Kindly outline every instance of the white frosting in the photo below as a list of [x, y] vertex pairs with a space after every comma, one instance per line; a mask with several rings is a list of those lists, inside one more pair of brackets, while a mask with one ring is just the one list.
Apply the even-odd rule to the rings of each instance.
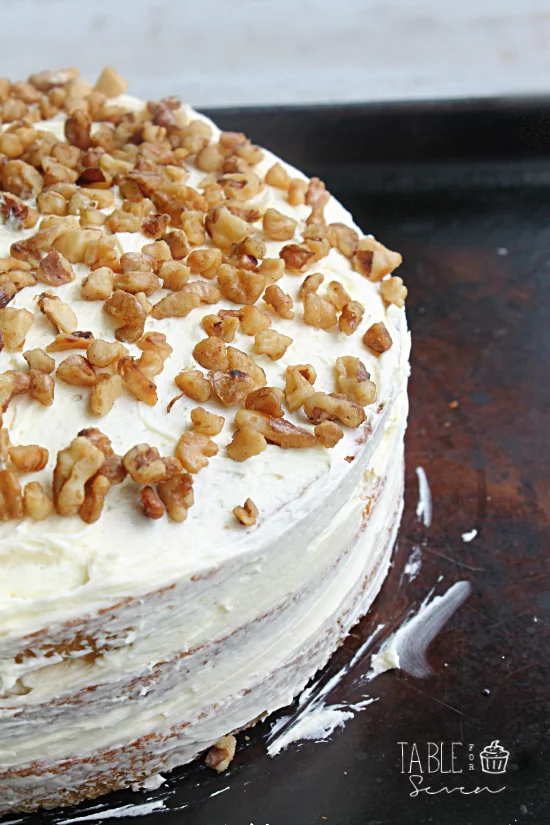
[[[88, 526], [77, 517], [0, 523], [0, 697], [0, 770], [15, 767], [37, 759], [53, 764], [67, 756], [95, 753], [102, 747], [119, 747], [151, 732], [164, 736], [174, 723], [194, 722], [179, 744], [147, 765], [145, 774], [166, 770], [191, 758], [229, 730], [245, 725], [258, 714], [285, 705], [327, 657], [338, 640], [336, 619], [341, 616], [342, 633], [368, 608], [385, 575], [402, 500], [402, 441], [407, 412], [406, 386], [410, 343], [403, 310], [383, 305], [377, 285], [361, 277], [336, 249], [310, 269], [340, 282], [366, 309], [361, 329], [349, 337], [338, 331], [324, 332], [304, 325], [297, 293], [303, 277], [287, 274], [278, 284], [295, 299], [294, 320], [273, 319], [273, 328], [293, 337], [293, 343], [280, 361], [254, 356], [266, 372], [269, 385], [283, 387], [287, 365], [310, 362], [317, 371], [316, 389], [335, 392], [333, 365], [339, 355], [357, 355], [364, 361], [378, 388], [377, 403], [367, 409], [367, 426], [347, 432], [335, 449], [283, 450], [275, 446], [241, 464], [228, 459], [224, 448], [231, 439], [233, 411], [213, 402], [203, 405], [227, 418], [217, 441], [220, 451], [194, 480], [195, 502], [184, 524], [145, 520], [138, 503], [136, 486], [129, 481], [110, 490], [101, 519]], [[23, 396], [13, 400], [4, 418], [13, 443], [47, 446], [51, 458], [45, 471], [24, 478], [49, 484], [56, 456], [83, 427], [99, 426], [119, 453], [145, 441], [169, 456], [188, 423], [193, 402], [183, 397], [168, 416], [165, 405], [178, 393], [172, 378], [184, 367], [196, 366], [191, 349], [205, 335], [199, 323], [202, 316], [234, 305], [225, 302], [193, 311], [186, 319], [148, 320], [146, 328], [164, 332], [174, 351], [157, 381], [159, 401], [152, 409], [123, 394], [106, 417], [98, 419], [88, 412], [88, 391], [56, 382], [55, 404], [47, 409]], [[55, 290], [74, 307], [80, 330], [91, 330], [97, 338], [114, 339], [114, 328], [99, 303], [80, 300], [80, 278], [89, 270], [78, 265], [76, 281]], [[35, 304], [43, 285], [25, 288], [10, 304], [36, 313], [24, 349], [47, 346], [54, 332]], [[393, 347], [378, 359], [362, 345], [362, 333], [374, 322], [383, 320], [393, 340]], [[255, 201], [263, 207], [272, 206], [298, 219], [302, 230], [310, 208], [289, 206], [282, 192], [266, 186]], [[237, 524], [231, 510], [250, 496], [261, 511], [257, 526], [246, 529]], [[8, 779], [7, 811], [29, 797], [29, 779]], [[324, 211], [328, 220], [354, 225], [349, 215], [333, 197]], [[5, 256], [16, 237], [30, 236], [35, 230], [18, 233], [0, 226], [0, 257]], [[138, 234], [119, 234], [121, 251], [138, 251], [149, 240]], [[77, 637], [82, 641], [69, 655], [47, 652], [43, 643], [58, 644]], [[25, 366], [21, 354], [0, 352], [0, 371]], [[239, 332], [233, 345], [252, 354], [253, 339]], [[263, 175], [277, 159], [267, 151], [257, 171]], [[70, 775], [75, 785], [84, 782], [90, 767]], [[276, 257], [283, 243], [267, 242], [268, 256]], [[203, 174], [192, 168], [188, 183], [197, 187]], [[311, 430], [302, 412], [287, 417]], [[43, 631], [38, 645], [26, 637]], [[373, 578], [363, 592], [359, 587], [367, 575]], [[49, 778], [49, 791], [64, 786]], [[61, 121], [40, 126], [61, 130]], [[123, 101], [137, 107], [140, 103], [125, 96]]]

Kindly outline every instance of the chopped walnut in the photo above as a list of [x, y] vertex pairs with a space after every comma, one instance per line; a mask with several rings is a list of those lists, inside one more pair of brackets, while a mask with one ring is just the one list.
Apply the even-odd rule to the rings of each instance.
[[268, 208], [263, 217], [263, 231], [271, 240], [284, 241], [292, 239], [295, 233], [297, 225], [297, 221], [287, 216], [273, 208]]
[[356, 428], [365, 421], [365, 414], [362, 406], [342, 395], [334, 394], [327, 394], [323, 392], [316, 392], [306, 400], [304, 407], [304, 411], [307, 417], [312, 421], [317, 424], [327, 420], [337, 420], [349, 427]]
[[99, 474], [85, 483], [85, 494], [83, 502], [78, 511], [80, 518], [86, 523], [90, 524], [96, 522], [99, 518], [102, 512], [106, 496], [111, 486], [109, 479], [104, 474]]
[[287, 319], [294, 319], [293, 302], [289, 295], [284, 293], [278, 285], [272, 284], [266, 288], [263, 298], [265, 302], [270, 305], [274, 312], [281, 317]]
[[223, 297], [232, 302], [238, 304], [245, 304], [252, 305], [258, 300], [265, 288], [265, 277], [261, 272], [244, 269], [239, 269], [227, 264], [221, 264], [217, 273], [217, 279], [220, 292]]
[[348, 335], [353, 334], [360, 324], [364, 314], [364, 307], [358, 301], [350, 301], [349, 303], [345, 304], [339, 317], [338, 324], [341, 331]]
[[201, 407], [196, 407], [191, 412], [191, 419], [194, 431], [198, 432], [210, 437], [217, 435], [221, 432], [225, 421], [224, 417], [213, 414]]
[[255, 306], [251, 305], [247, 305], [241, 310], [237, 312], [240, 320], [240, 328], [245, 335], [255, 336], [258, 332], [271, 326], [271, 321], [268, 315], [260, 310]]
[[25, 309], [17, 309], [9, 307], [0, 308], [0, 332], [3, 337], [3, 341], [5, 348], [9, 351], [22, 351], [26, 336], [34, 321], [34, 317], [32, 313]]
[[40, 310], [60, 333], [73, 333], [77, 330], [78, 324], [77, 318], [70, 306], [57, 297], [48, 293], [43, 293], [39, 296], [38, 305]]
[[305, 278], [300, 287], [298, 294], [298, 298], [303, 301], [306, 294], [311, 293], [316, 293], [324, 280], [324, 276], [320, 273], [312, 273]]
[[0, 307], [6, 307], [10, 302], [17, 292], [18, 290], [17, 286], [10, 280], [8, 276], [3, 276], [3, 282], [0, 286]]
[[253, 391], [248, 394], [245, 401], [245, 408], [250, 409], [257, 410], [271, 416], [281, 419], [284, 415], [282, 404], [285, 397], [283, 391], [278, 388], [272, 387], [264, 387]]
[[212, 304], [216, 303], [220, 300], [221, 296], [219, 289], [211, 283], [206, 283], [203, 281], [195, 281], [185, 284], [182, 288], [182, 292], [195, 294], [199, 297], [201, 304]]
[[48, 450], [42, 447], [35, 445], [19, 446], [10, 447], [8, 451], [10, 460], [17, 468], [20, 472], [35, 472], [44, 469], [48, 461]]
[[34, 74], [29, 77], [28, 82], [42, 92], [47, 92], [54, 88], [64, 86], [79, 75], [79, 71], [76, 69], [68, 68], [55, 71], [50, 71], [44, 70]]
[[48, 215], [52, 215], [63, 216], [67, 214], [67, 202], [59, 192], [49, 191], [42, 191], [37, 198], [37, 206], [40, 213]]
[[193, 485], [193, 478], [187, 473], [182, 473], [174, 478], [159, 484], [157, 488], [158, 494], [165, 506], [169, 516], [174, 522], [182, 522], [186, 519], [188, 509], [194, 504]]
[[[229, 343], [233, 341], [237, 330], [239, 326], [239, 318], [232, 316], [207, 315], [202, 318], [201, 324], [208, 336], [213, 336], [221, 338], [225, 343]], [[254, 307], [249, 308], [254, 310]]]
[[[259, 514], [259, 510], [251, 499], [247, 498], [243, 506], [238, 506], [233, 509], [233, 513], [238, 520], [245, 526], [251, 526], [255, 525]], [[221, 766], [226, 763], [221, 761], [216, 768], [219, 771], [226, 769]], [[211, 763], [209, 767], [215, 767]]]
[[228, 455], [232, 460], [239, 461], [244, 461], [265, 451], [267, 447], [267, 442], [263, 435], [256, 429], [250, 426], [243, 426], [237, 430], [233, 437], [232, 441], [228, 444], [226, 450]]
[[161, 457], [157, 448], [142, 443], [137, 445], [126, 452], [122, 460], [123, 465], [133, 480], [140, 484], [154, 484], [172, 479], [181, 473], [181, 465], [178, 458], [168, 457]]
[[285, 271], [285, 262], [280, 258], [264, 258], [260, 266], [258, 272], [264, 277], [265, 286], [272, 284], [281, 279]]
[[295, 448], [306, 448], [315, 446], [316, 440], [313, 435], [303, 428], [294, 425], [285, 419], [266, 415], [260, 412], [249, 410], [240, 410], [235, 417], [235, 422], [238, 428], [249, 426], [261, 433], [267, 441], [276, 444], [284, 449]]
[[83, 279], [81, 286], [81, 297], [85, 300], [91, 301], [96, 300], [107, 300], [113, 292], [115, 276], [111, 269], [107, 267], [100, 267], [92, 272]]
[[190, 253], [187, 258], [187, 263], [192, 273], [201, 275], [201, 276], [210, 280], [215, 278], [219, 267], [222, 262], [222, 254], [221, 249], [213, 248], [207, 249], [197, 249]]
[[39, 215], [37, 211], [12, 194], [2, 193], [0, 196], [0, 220], [12, 228], [18, 231], [34, 227], [38, 221]]
[[304, 322], [309, 325], [319, 329], [329, 330], [335, 326], [337, 322], [337, 316], [336, 311], [332, 303], [321, 297], [314, 292], [308, 292], [303, 296], [304, 312]]
[[112, 408], [116, 400], [121, 394], [123, 386], [123, 380], [119, 374], [109, 375], [100, 374], [98, 380], [90, 396], [90, 410], [93, 415], [100, 416], [106, 415]]
[[337, 311], [341, 312], [345, 306], [351, 302], [351, 298], [340, 282], [333, 280], [327, 285], [326, 299], [335, 307]]
[[320, 227], [316, 225], [307, 226], [303, 234], [303, 245], [313, 253], [310, 263], [318, 261], [325, 257], [329, 254], [331, 248], [329, 238], [326, 236], [324, 227]]
[[306, 247], [295, 244], [290, 244], [285, 246], [280, 250], [279, 255], [284, 261], [287, 268], [292, 272], [302, 272], [306, 270], [315, 257], [315, 252]]
[[44, 185], [42, 175], [31, 165], [21, 160], [8, 160], [1, 168], [1, 177], [2, 189], [15, 195], [25, 200], [35, 197], [42, 191]]
[[335, 364], [337, 385], [340, 392], [353, 401], [362, 406], [366, 406], [373, 403], [376, 399], [376, 385], [370, 379], [370, 375], [359, 358], [351, 356], [342, 356], [337, 359]]
[[254, 382], [250, 375], [237, 369], [231, 369], [226, 371], [214, 370], [209, 373], [209, 378], [213, 388], [221, 402], [226, 406], [242, 406], [247, 396], [254, 389]]
[[56, 371], [57, 378], [68, 384], [76, 386], [94, 386], [97, 380], [97, 376], [94, 368], [86, 358], [80, 355], [73, 355], [68, 357], [59, 364]]
[[114, 289], [124, 291], [134, 295], [143, 292], [146, 296], [150, 296], [160, 288], [160, 282], [156, 275], [152, 272], [133, 272], [125, 272], [115, 275], [114, 282]]
[[173, 353], [173, 349], [167, 341], [166, 337], [163, 333], [152, 331], [144, 334], [137, 342], [137, 346], [144, 352], [151, 351], [159, 354], [164, 362]]
[[229, 367], [227, 349], [223, 340], [216, 336], [211, 336], [197, 343], [193, 351], [193, 356], [202, 367], [209, 370], [217, 370], [226, 371]]
[[271, 329], [263, 329], [255, 335], [254, 349], [256, 353], [266, 355], [272, 360], [276, 360], [281, 359], [294, 340], [290, 337]]
[[44, 175], [43, 182], [44, 186], [49, 186], [61, 183], [75, 183], [78, 179], [78, 174], [75, 170], [65, 166], [55, 160], [51, 157], [43, 157], [42, 164]]
[[[37, 233], [22, 241], [18, 241], [13, 243], [10, 248], [10, 253], [12, 257], [25, 262], [33, 268], [37, 268], [40, 264], [43, 255], [51, 251], [53, 243], [65, 229], [62, 225], [52, 225], [40, 229]], [[46, 219], [43, 219], [42, 226]]]
[[343, 432], [340, 426], [333, 421], [326, 420], [318, 424], [314, 429], [314, 433], [318, 441], [326, 448], [334, 448], [339, 441], [343, 438]]
[[115, 320], [117, 327], [115, 334], [117, 340], [133, 343], [137, 341], [143, 334], [144, 326], [147, 313], [143, 305], [137, 297], [119, 290], [114, 293], [105, 303], [103, 308], [106, 313]]
[[189, 244], [193, 246], [197, 246], [205, 242], [205, 232], [204, 217], [201, 211], [195, 210], [190, 210], [181, 214], [180, 218], [181, 226], [187, 238]]
[[290, 176], [281, 163], [277, 162], [267, 171], [265, 178], [265, 182], [270, 185], [283, 190], [287, 192], [291, 184], [291, 180]]
[[55, 368], [55, 360], [48, 355], [43, 349], [37, 348], [25, 351], [23, 354], [24, 359], [26, 360], [30, 370], [35, 370], [45, 374], [49, 374], [53, 372]]
[[257, 195], [261, 189], [261, 182], [257, 175], [251, 171], [241, 173], [225, 174], [218, 178], [218, 182], [227, 198], [241, 202], [247, 201]]
[[126, 348], [121, 344], [117, 342], [108, 342], [100, 339], [96, 339], [91, 342], [87, 349], [87, 357], [90, 363], [95, 367], [100, 368], [104, 368], [118, 362], [121, 357], [128, 354]]
[[392, 339], [384, 323], [379, 321], [378, 323], [372, 324], [363, 336], [363, 343], [372, 351], [376, 354], [379, 355], [390, 349], [392, 345]]
[[37, 279], [42, 282], [52, 286], [58, 286], [74, 280], [75, 276], [73, 269], [69, 261], [64, 258], [59, 252], [52, 251], [42, 260], [36, 272]]
[[353, 261], [356, 270], [372, 281], [380, 281], [387, 275], [392, 273], [402, 262], [402, 256], [398, 253], [391, 251], [373, 238], [366, 237], [359, 240]]
[[40, 483], [35, 481], [27, 484], [24, 489], [23, 494], [24, 510], [26, 515], [36, 521], [43, 520], [47, 518], [53, 511], [53, 504], [50, 498], [44, 491]]
[[209, 173], [218, 172], [221, 170], [223, 162], [223, 156], [220, 151], [219, 147], [215, 144], [209, 144], [198, 152], [195, 159], [195, 165], [202, 171]]
[[57, 334], [54, 339], [46, 348], [47, 352], [60, 352], [75, 349], [87, 350], [90, 345], [94, 340], [93, 335], [90, 331], [76, 331], [73, 333], [67, 334], [63, 333]]
[[386, 280], [382, 281], [380, 285], [380, 294], [386, 304], [393, 304], [400, 308], [404, 307], [408, 291], [400, 277], [396, 276], [392, 276]]
[[199, 432], [193, 430], [183, 434], [180, 438], [176, 447], [175, 453], [184, 469], [191, 474], [195, 474], [208, 465], [208, 458], [216, 455], [218, 451], [217, 445], [207, 436]]
[[164, 370], [164, 360], [159, 352], [152, 350], [144, 350], [137, 362], [138, 367], [143, 374], [152, 381], [158, 375]]
[[159, 496], [152, 486], [146, 485], [140, 492], [140, 499], [142, 504], [145, 517], [156, 520], [162, 518], [165, 513], [165, 507]]
[[305, 402], [315, 391], [312, 385], [309, 381], [302, 373], [298, 367], [287, 367], [287, 377], [284, 392], [287, 405], [289, 411], [294, 412], [304, 405]]
[[44, 406], [52, 406], [54, 399], [55, 384], [52, 376], [32, 369], [29, 373], [30, 382], [29, 393], [30, 397], [37, 401]]
[[157, 261], [153, 256], [142, 253], [124, 253], [120, 259], [120, 264], [122, 272], [141, 272], [148, 273], [157, 268]]
[[68, 143], [82, 150], [86, 150], [90, 148], [91, 144], [91, 120], [89, 114], [82, 109], [76, 109], [66, 120], [64, 126], [64, 132]]
[[180, 291], [171, 293], [167, 295], [154, 305], [152, 312], [152, 317], [158, 320], [169, 317], [186, 317], [192, 310], [197, 308], [201, 302], [200, 297], [195, 291]]
[[114, 233], [134, 233], [139, 232], [142, 227], [139, 217], [136, 216], [121, 209], [116, 209], [106, 218], [106, 225], [110, 232]]
[[329, 227], [333, 241], [333, 243], [344, 256], [348, 258], [352, 258], [356, 251], [359, 240], [359, 236], [357, 232], [343, 223], [332, 223]]
[[125, 356], [119, 360], [119, 369], [125, 389], [139, 401], [153, 407], [158, 399], [156, 386], [139, 368], [134, 358]]
[[71, 442], [70, 446], [58, 452], [56, 465], [54, 470], [52, 487], [54, 505], [58, 513], [62, 516], [72, 516], [77, 514], [85, 498], [85, 483], [94, 476], [101, 467], [105, 457], [103, 452], [92, 444], [86, 437], [78, 436]]
[[173, 291], [180, 291], [187, 283], [191, 274], [189, 267], [179, 261], [166, 261], [161, 264], [158, 274], [163, 283], [163, 288]]
[[95, 90], [109, 98], [117, 97], [125, 92], [129, 84], [111, 67], [107, 66], [102, 71], [95, 85]]
[[19, 482], [14, 473], [8, 470], [4, 469], [0, 471], [0, 521], [4, 521], [12, 519], [20, 519], [24, 517], [23, 496]]
[[31, 378], [28, 374], [15, 370], [10, 370], [0, 374], [0, 412], [5, 412], [11, 400], [18, 395], [25, 394], [29, 391], [31, 383]]
[[217, 206], [209, 211], [207, 215], [205, 224], [207, 233], [211, 238], [214, 244], [221, 249], [229, 249], [235, 243], [239, 243], [247, 237], [250, 231], [247, 222], [234, 215], [225, 206]]
[[187, 369], [179, 373], [174, 380], [179, 389], [188, 397], [197, 402], [202, 403], [206, 402], [210, 397], [212, 390], [211, 384], [199, 370]]
[[296, 206], [304, 204], [305, 202], [308, 185], [304, 180], [297, 178], [292, 178], [288, 187], [288, 193], [287, 197], [288, 201], [292, 206]]
[[249, 356], [240, 350], [236, 348], [229, 346], [227, 350], [229, 370], [238, 370], [247, 373], [252, 379], [254, 383], [252, 390], [265, 386], [267, 382], [264, 370]]

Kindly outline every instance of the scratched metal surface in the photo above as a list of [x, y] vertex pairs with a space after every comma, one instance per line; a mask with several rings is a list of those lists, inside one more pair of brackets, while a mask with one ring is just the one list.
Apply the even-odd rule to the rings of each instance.
[[[160, 790], [146, 794], [120, 793], [70, 811], [25, 817], [27, 825], [52, 825], [66, 818], [111, 813], [120, 806], [165, 797], [166, 811], [148, 815], [153, 825], [331, 825], [384, 825], [544, 823], [550, 822], [548, 725], [550, 702], [548, 683], [550, 603], [548, 552], [550, 511], [549, 459], [550, 365], [550, 214], [548, 141], [550, 109], [540, 104], [446, 104], [223, 114], [218, 118], [226, 128], [240, 128], [326, 180], [332, 191], [346, 203], [361, 226], [404, 254], [403, 276], [409, 287], [408, 314], [413, 334], [410, 423], [407, 438], [407, 503], [393, 569], [371, 616], [366, 617], [331, 661], [322, 678], [326, 680], [348, 662], [379, 621], [386, 622], [386, 634], [435, 586], [439, 593], [461, 578], [472, 582], [472, 594], [428, 650], [434, 674], [423, 681], [393, 671], [366, 685], [359, 678], [368, 668], [368, 655], [343, 680], [328, 701], [357, 701], [366, 693], [378, 700], [337, 731], [328, 743], [294, 745], [272, 760], [266, 754], [267, 722], [239, 738], [238, 753], [228, 772], [218, 777], [198, 762], [174, 772]], [[416, 743], [421, 755], [429, 742], [473, 744], [475, 753], [496, 738], [511, 752], [506, 776], [492, 777], [480, 774], [426, 776], [433, 790], [446, 786], [506, 788], [502, 793], [411, 795], [412, 785], [402, 769], [400, 742]], [[417, 485], [415, 467], [424, 466], [433, 492], [434, 521], [428, 530], [416, 520]], [[413, 546], [421, 546], [423, 568], [412, 583], [402, 573]], [[477, 528], [476, 540], [464, 544], [461, 533]]]

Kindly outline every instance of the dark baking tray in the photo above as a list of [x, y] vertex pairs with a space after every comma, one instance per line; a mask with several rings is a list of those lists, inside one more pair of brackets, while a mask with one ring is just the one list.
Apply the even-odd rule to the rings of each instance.
[[[550, 100], [499, 100], [217, 111], [211, 113], [224, 129], [241, 130], [310, 174], [317, 174], [354, 215], [361, 227], [404, 254], [402, 273], [409, 290], [407, 309], [413, 336], [410, 421], [407, 437], [406, 509], [391, 575], [374, 608], [375, 618], [365, 617], [324, 671], [327, 678], [346, 663], [380, 620], [390, 629], [436, 585], [439, 593], [461, 578], [472, 582], [472, 595], [435, 640], [429, 652], [435, 675], [421, 681], [394, 670], [361, 687], [357, 676], [368, 667], [368, 655], [330, 697], [358, 699], [365, 693], [379, 699], [324, 743], [295, 744], [272, 761], [266, 754], [267, 722], [240, 736], [237, 756], [226, 774], [218, 776], [198, 762], [173, 772], [164, 787], [152, 794], [117, 793], [101, 802], [104, 810], [165, 795], [172, 811], [148, 815], [157, 825], [382, 825], [550, 823], [550, 750], [548, 746], [550, 638], [549, 524], [550, 518]], [[400, 742], [416, 743], [424, 759], [427, 742], [471, 744], [475, 753], [496, 738], [511, 752], [506, 776], [462, 775], [427, 776], [433, 790], [443, 787], [506, 786], [502, 793], [411, 795], [409, 777], [401, 772]], [[416, 466], [424, 466], [433, 492], [434, 520], [429, 530], [416, 521]], [[404, 565], [414, 545], [422, 546], [423, 567], [414, 582], [400, 585]], [[92, 814], [98, 801], [69, 811], [26, 817], [30, 825]], [[460, 533], [477, 528], [478, 538], [466, 545]]]

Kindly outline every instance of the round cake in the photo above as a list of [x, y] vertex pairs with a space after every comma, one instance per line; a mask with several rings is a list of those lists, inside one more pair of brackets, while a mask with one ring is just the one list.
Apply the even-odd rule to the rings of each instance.
[[127, 84], [108, 67], [93, 88], [72, 69], [41, 72], [18, 84], [0, 79], [0, 405], [0, 813], [70, 804], [140, 782], [209, 751], [207, 763], [223, 771], [236, 750], [233, 734], [292, 701], [372, 603], [386, 575], [402, 511], [409, 341], [404, 308], [406, 289], [395, 271], [402, 257], [361, 232], [319, 179], [309, 178], [238, 133], [227, 133], [174, 97], [146, 103], [125, 94]]

